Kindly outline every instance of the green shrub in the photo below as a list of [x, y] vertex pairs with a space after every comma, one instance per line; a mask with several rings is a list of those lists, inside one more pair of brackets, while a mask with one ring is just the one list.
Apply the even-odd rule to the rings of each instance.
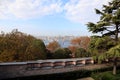
[[96, 74], [93, 74], [90, 76], [96, 80], [120, 80], [120, 76], [119, 78], [120, 74], [116, 75], [113, 75], [112, 72], [108, 71], [109, 72], [105, 72]]

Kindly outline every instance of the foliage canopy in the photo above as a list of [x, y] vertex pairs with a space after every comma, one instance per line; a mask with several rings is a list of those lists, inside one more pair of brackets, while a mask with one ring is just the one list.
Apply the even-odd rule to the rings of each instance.
[[37, 39], [34, 37], [30, 35], [27, 35], [23, 33], [16, 30], [13, 30], [12, 32], [5, 34], [6, 33], [1, 33], [0, 36], [0, 60], [1, 62], [12, 61], [25, 61], [30, 60], [45, 59], [46, 57], [46, 49], [44, 44], [42, 40], [38, 39]]

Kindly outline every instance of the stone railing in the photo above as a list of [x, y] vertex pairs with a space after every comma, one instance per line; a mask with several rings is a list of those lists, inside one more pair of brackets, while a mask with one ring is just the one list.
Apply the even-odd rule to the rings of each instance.
[[[63, 68], [63, 67], [72, 67], [72, 66], [83, 66], [83, 65], [87, 65], [87, 64], [94, 64], [94, 62], [93, 59], [90, 57], [90, 58], [73, 58], [73, 59], [52, 59], [52, 60], [38, 60], [37, 63], [31, 63], [31, 62], [28, 62], [27, 65], [30, 66], [31, 69], [33, 67], [33, 68], [41, 68], [44, 69], [44, 68], [46, 69], [46, 68]], [[31, 66], [33, 66], [31, 67]]]
[[10, 66], [15, 65], [26, 65], [26, 68], [29, 69], [44, 69], [59, 68], [67, 67], [76, 66], [83, 66], [89, 64], [94, 64], [94, 62], [92, 58], [90, 57], [86, 58], [78, 58], [64, 59], [56, 59], [42, 60], [33, 61], [23, 62], [14, 62], [4, 63], [0, 63], [0, 66], [9, 66], [12, 65]]
[[[89, 64], [94, 64], [94, 62], [92, 58], [90, 57], [86, 58], [79, 58], [63, 59], [57, 59], [41, 60], [34, 61], [20, 62], [14, 62], [0, 63], [0, 79], [5, 79], [19, 77], [27, 76], [40, 75], [48, 74], [57, 73], [61, 73], [73, 70], [75, 69], [76, 70], [81, 69]], [[77, 68], [75, 68], [76, 66]]]

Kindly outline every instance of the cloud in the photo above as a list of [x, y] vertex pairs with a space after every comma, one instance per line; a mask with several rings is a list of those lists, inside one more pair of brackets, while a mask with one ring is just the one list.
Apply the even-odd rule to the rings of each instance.
[[94, 11], [95, 8], [100, 9], [101, 9], [103, 4], [105, 4], [109, 1], [111, 0], [70, 0], [69, 2], [65, 4], [64, 9], [66, 12], [65, 14], [67, 19], [72, 20], [70, 21], [78, 22], [83, 24], [87, 24], [85, 23], [92, 21], [94, 22], [98, 20], [98, 17], [95, 13], [95, 9]]
[[61, 1], [59, 0], [0, 0], [0, 19], [13, 18], [13, 17], [18, 18], [26, 19], [27, 18], [32, 18], [42, 16], [49, 15], [61, 12], [62, 10], [61, 6], [60, 8], [61, 4]]
[[[7, 19], [5, 18], [9, 17], [10, 13], [9, 15], [8, 5], [9, 7], [9, 1], [7, 0], [0, 0], [0, 19]], [[7, 15], [7, 16], [6, 17], [6, 15]]]
[[0, 19], [11, 19], [15, 18], [20, 19], [29, 19], [41, 17], [41, 16], [52, 15], [59, 13], [64, 14], [67, 19], [71, 21], [80, 23], [85, 24], [90, 21], [94, 22], [98, 20], [99, 17], [96, 15], [94, 9], [96, 8], [101, 9], [103, 4], [105, 4], [109, 1], [111, 0], [65, 0], [67, 1], [61, 0], [0, 0]]

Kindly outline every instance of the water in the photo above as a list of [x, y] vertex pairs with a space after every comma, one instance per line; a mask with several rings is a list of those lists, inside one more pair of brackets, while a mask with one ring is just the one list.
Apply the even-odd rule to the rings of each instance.
[[71, 40], [79, 36], [40, 36], [36, 38], [41, 39], [42, 39], [45, 44], [46, 45], [47, 45], [51, 42], [53, 41], [57, 41], [60, 45], [62, 48], [66, 48], [71, 45]]

